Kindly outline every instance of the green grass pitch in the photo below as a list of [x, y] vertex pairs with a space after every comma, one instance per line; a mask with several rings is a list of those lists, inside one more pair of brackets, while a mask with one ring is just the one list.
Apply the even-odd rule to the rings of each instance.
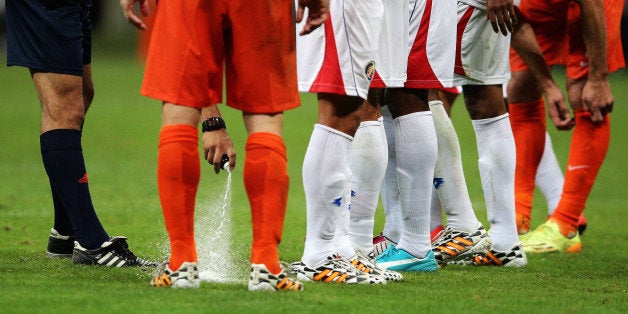
[[[233, 266], [227, 269], [240, 281], [229, 283], [203, 283], [198, 290], [155, 289], [149, 286], [150, 274], [139, 270], [76, 266], [67, 260], [50, 260], [45, 254], [48, 233], [53, 221], [52, 201], [39, 150], [39, 124], [40, 106], [26, 69], [3, 67], [0, 71], [0, 233], [0, 313], [112, 312], [117, 313], [142, 312], [269, 312], [416, 313], [497, 312], [520, 313], [542, 312], [553, 313], [628, 313], [628, 243], [625, 235], [627, 200], [628, 146], [625, 139], [628, 134], [628, 73], [622, 71], [611, 76], [616, 101], [609, 152], [587, 204], [588, 229], [583, 238], [583, 252], [576, 255], [530, 255], [528, 266], [522, 269], [446, 267], [433, 274], [406, 274], [403, 282], [377, 286], [350, 286], [307, 283], [303, 293], [249, 293], [245, 284], [248, 274], [248, 255], [251, 237], [249, 208], [242, 182], [245, 136], [240, 113], [223, 106], [224, 115], [238, 155], [227, 214], [231, 216], [230, 233], [224, 235]], [[142, 70], [129, 50], [108, 53], [105, 44], [96, 44], [93, 65], [96, 96], [85, 125], [83, 143], [94, 204], [107, 231], [112, 235], [126, 235], [135, 254], [156, 260], [164, 257], [167, 240], [157, 193], [156, 178], [157, 138], [160, 126], [159, 102], [139, 96]], [[289, 202], [280, 254], [284, 261], [295, 261], [301, 257], [305, 233], [305, 203], [301, 180], [301, 164], [316, 115], [315, 97], [303, 95], [303, 106], [285, 114], [285, 135], [291, 181]], [[478, 174], [474, 133], [462, 102], [457, 102], [452, 116], [460, 138], [469, 192], [478, 216], [487, 222]], [[210, 167], [204, 164], [197, 202], [197, 215], [211, 217], [224, 192], [227, 175], [215, 175]], [[555, 131], [548, 122], [558, 157], [564, 168], [569, 146], [569, 133]], [[546, 210], [542, 195], [536, 193], [532, 226], [545, 220]], [[378, 209], [376, 233], [384, 226], [382, 210]], [[201, 251], [210, 245], [202, 241], [197, 244]], [[561, 71], [556, 71], [560, 85], [564, 81]]]

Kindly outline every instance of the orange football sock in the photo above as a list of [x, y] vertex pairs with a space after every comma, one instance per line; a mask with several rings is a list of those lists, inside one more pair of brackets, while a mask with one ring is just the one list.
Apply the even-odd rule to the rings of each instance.
[[162, 127], [159, 138], [157, 175], [158, 179], [158, 187], [165, 224], [170, 240], [171, 253], [169, 266], [173, 270], [177, 270], [183, 262], [196, 262], [198, 258], [194, 238], [194, 221], [195, 199], [200, 177], [200, 160], [198, 148], [198, 130], [193, 125], [167, 125]]
[[516, 147], [515, 193], [515, 206], [518, 216], [523, 216], [529, 221], [531, 214], [531, 210], [535, 184], [535, 178], [538, 166], [542, 157], [545, 143], [546, 120], [545, 117], [545, 105], [542, 98], [531, 102], [517, 103], [509, 103], [509, 110], [510, 120]]
[[575, 112], [576, 123], [571, 143], [562, 195], [559, 203], [555, 211], [551, 216], [561, 227], [561, 233], [567, 237], [572, 231], [577, 230], [578, 219], [585, 207], [586, 202], [599, 170], [607, 153], [610, 139], [610, 115], [607, 115], [602, 123], [598, 124], [594, 124], [591, 120], [591, 114], [587, 111], [580, 109]]
[[282, 138], [276, 134], [263, 132], [251, 133], [248, 138], [246, 146], [246, 157], [244, 165], [244, 182], [251, 208], [253, 233], [253, 241], [251, 253], [251, 263], [264, 264], [270, 272], [277, 274], [282, 270], [279, 263], [278, 246], [281, 240], [287, 204], [289, 181], [287, 170], [286, 148]]

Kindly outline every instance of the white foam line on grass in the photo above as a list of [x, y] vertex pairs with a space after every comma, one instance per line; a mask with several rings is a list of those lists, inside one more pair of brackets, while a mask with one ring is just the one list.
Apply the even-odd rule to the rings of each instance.
[[231, 189], [232, 174], [228, 172], [228, 176], [224, 191], [220, 198], [214, 200], [211, 196], [207, 203], [199, 207], [202, 210], [197, 210], [197, 217], [195, 225], [196, 243], [198, 254], [199, 277], [203, 281], [227, 283], [239, 283], [243, 282], [243, 278], [238, 278], [238, 270], [233, 261], [231, 250]]

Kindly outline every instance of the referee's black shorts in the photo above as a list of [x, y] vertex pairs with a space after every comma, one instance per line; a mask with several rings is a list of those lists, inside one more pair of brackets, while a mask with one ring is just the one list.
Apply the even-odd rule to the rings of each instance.
[[91, 37], [92, 23], [90, 15], [91, 1], [77, 0], [6, 0], [7, 40], [7, 66], [22, 66], [39, 71], [83, 76], [83, 65], [91, 64]]

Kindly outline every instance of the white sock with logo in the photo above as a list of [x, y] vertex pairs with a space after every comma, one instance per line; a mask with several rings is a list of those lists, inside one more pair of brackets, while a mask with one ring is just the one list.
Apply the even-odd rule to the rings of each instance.
[[402, 212], [403, 230], [397, 247], [406, 251], [417, 258], [423, 258], [431, 251], [430, 230], [430, 209], [434, 172], [437, 156], [437, 142], [431, 112], [423, 111], [402, 116], [395, 118], [395, 144], [397, 156], [397, 174], [399, 185]]
[[387, 106], [382, 106], [381, 109], [388, 148], [388, 162], [386, 168], [385, 174], [380, 193], [386, 218], [383, 234], [394, 243], [398, 243], [401, 235], [402, 225], [402, 221], [400, 200], [397, 176], [397, 161], [395, 147], [395, 129], [393, 119]]
[[386, 168], [388, 154], [385, 133], [382, 121], [366, 121], [361, 123], [354, 137], [349, 158], [349, 164], [351, 171], [351, 198], [350, 213], [349, 234], [353, 245], [366, 255], [372, 253], [373, 245], [372, 241], [375, 218], [375, 212], [378, 204], [380, 188], [381, 188]]
[[480, 224], [473, 210], [464, 175], [462, 165], [460, 146], [456, 132], [452, 123], [445, 110], [441, 101], [429, 101], [430, 109], [433, 115], [433, 119], [438, 141], [438, 157], [435, 170], [435, 186], [440, 198], [443, 209], [447, 216], [447, 225], [455, 230], [471, 233], [475, 231]]
[[324, 262], [327, 257], [337, 252], [334, 243], [334, 238], [337, 220], [346, 212], [349, 200], [345, 196], [349, 183], [349, 175], [348, 158], [352, 137], [334, 129], [320, 124], [315, 124], [304, 159], [302, 169], [303, 183], [306, 199], [307, 216], [306, 239], [302, 261], [309, 266], [317, 266]]
[[510, 250], [515, 244], [519, 242], [515, 219], [514, 184], [516, 157], [515, 145], [508, 114], [504, 114], [493, 118], [472, 120], [475, 132], [479, 158], [478, 163], [484, 194], [488, 219], [490, 223], [490, 234], [493, 248], [502, 251]]

